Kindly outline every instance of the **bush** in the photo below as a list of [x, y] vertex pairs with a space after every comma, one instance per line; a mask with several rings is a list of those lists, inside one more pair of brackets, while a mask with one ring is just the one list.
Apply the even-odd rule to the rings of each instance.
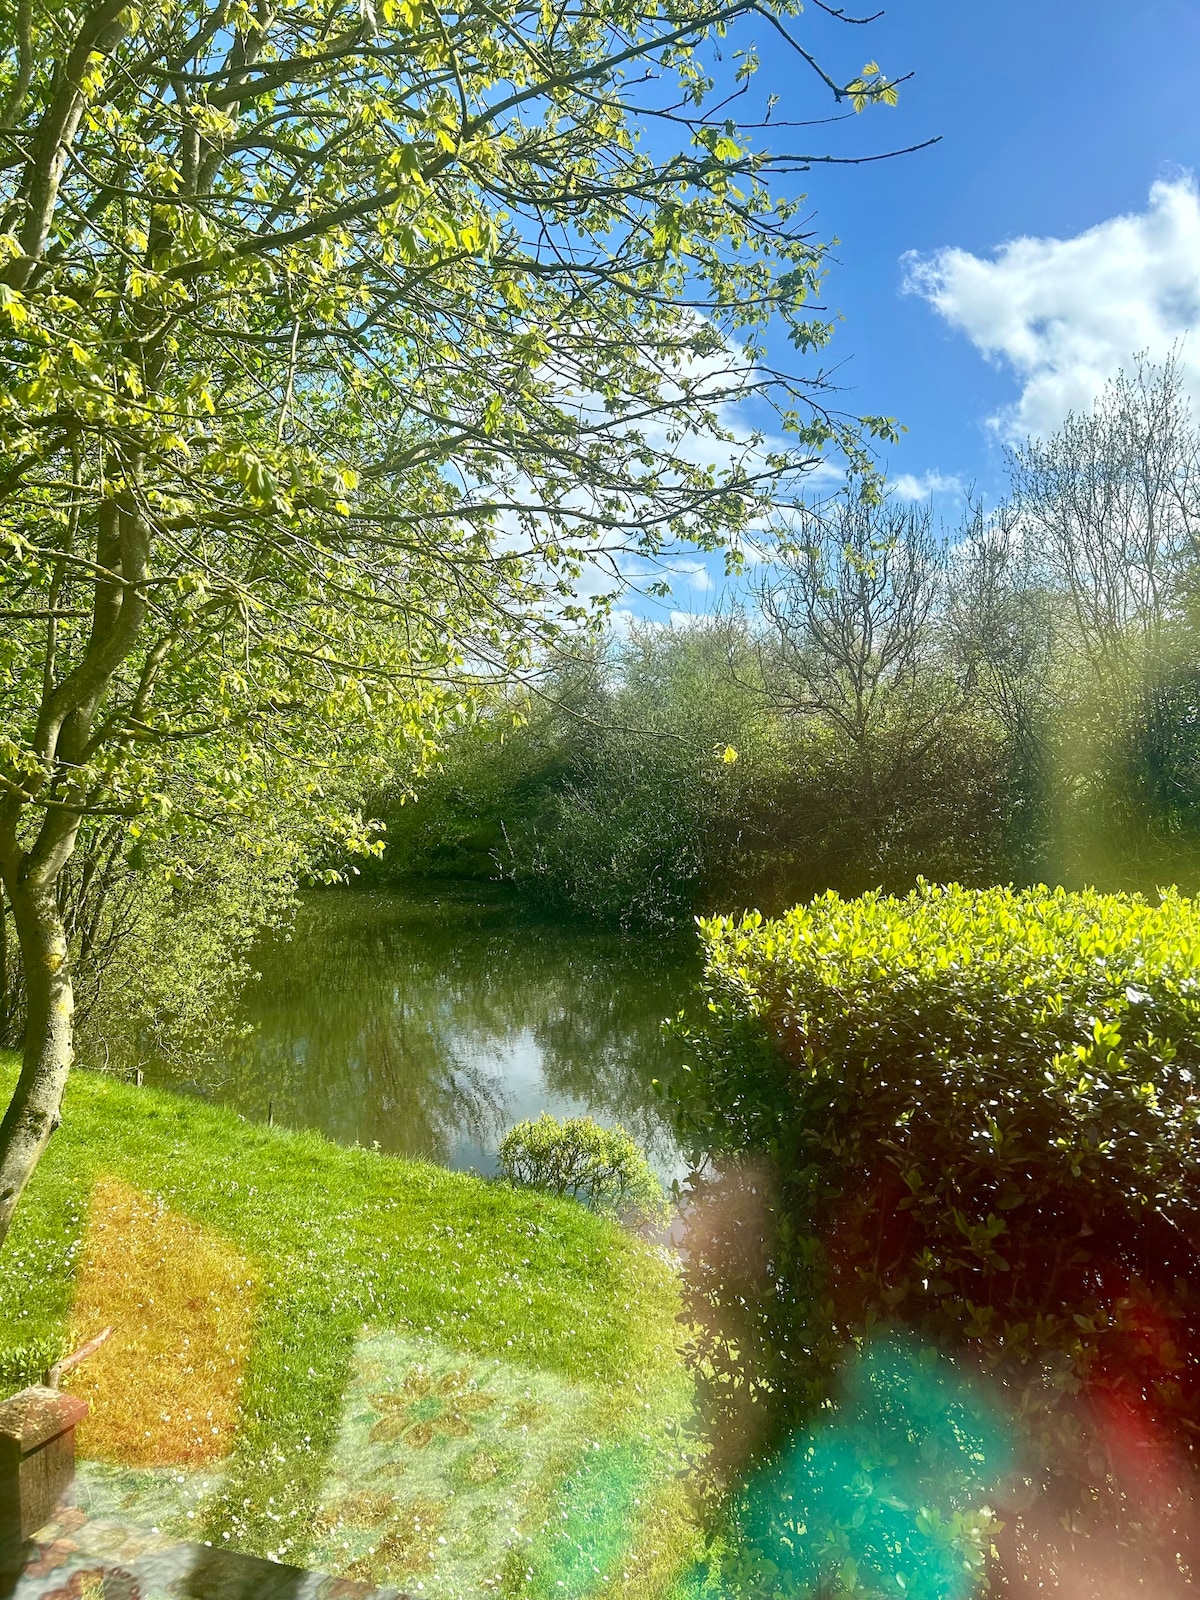
[[648, 1221], [663, 1220], [667, 1210], [661, 1186], [637, 1144], [622, 1127], [604, 1128], [590, 1118], [557, 1119], [545, 1113], [536, 1120], [522, 1121], [509, 1130], [498, 1148], [504, 1174], [510, 1181], [544, 1188], [560, 1196], [570, 1196], [600, 1210], [622, 1216], [633, 1215]]
[[548, 908], [634, 930], [669, 934], [688, 924], [697, 910], [739, 899], [771, 837], [759, 825], [765, 789], [777, 782], [783, 768], [778, 724], [763, 699], [748, 631], [740, 619], [718, 617], [671, 629], [635, 627], [625, 640], [609, 642], [605, 670], [575, 684], [575, 699], [559, 721], [562, 765], [544, 791], [540, 807], [505, 823], [506, 844], [496, 857], [503, 874]]
[[757, 916], [706, 921], [708, 1020], [689, 1035], [693, 1056], [678, 1111], [699, 1148], [773, 1157], [778, 1233], [760, 1306], [757, 1347], [777, 1352], [771, 1391], [788, 1397], [792, 1419], [821, 1403], [836, 1356], [877, 1325], [902, 1324], [989, 1372], [1025, 1419], [1032, 1473], [1059, 1507], [1087, 1502], [1102, 1524], [1136, 1521], [1110, 1444], [1124, 1422], [1179, 1460], [1191, 1459], [1200, 1425], [1200, 907], [1172, 893], [1154, 906], [1135, 896], [997, 889], [975, 892], [924, 885], [902, 900], [871, 893], [851, 902], [830, 893], [772, 923]]

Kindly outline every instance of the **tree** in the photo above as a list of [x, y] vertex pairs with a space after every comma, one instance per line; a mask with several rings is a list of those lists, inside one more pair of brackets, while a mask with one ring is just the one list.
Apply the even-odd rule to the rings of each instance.
[[674, 930], [720, 895], [741, 892], [754, 846], [762, 847], [755, 799], [774, 757], [771, 717], [760, 693], [743, 685], [740, 670], [754, 664], [744, 619], [736, 612], [670, 627], [633, 625], [623, 638], [611, 640], [607, 679], [596, 681], [585, 720], [563, 720], [564, 752], [570, 757], [528, 828], [514, 828], [500, 860], [507, 874], [549, 903], [631, 928]]
[[[273, 796], [364, 850], [371, 838], [328, 794], [332, 774], [390, 739], [423, 751], [470, 679], [510, 671], [544, 638], [587, 619], [576, 585], [587, 563], [617, 575], [625, 551], [653, 556], [676, 536], [715, 546], [764, 515], [831, 440], [861, 460], [857, 430], [828, 411], [822, 390], [766, 368], [759, 332], [777, 314], [800, 350], [819, 348], [829, 326], [805, 311], [825, 254], [771, 180], [809, 166], [805, 153], [762, 153], [732, 115], [753, 74], [753, 40], [711, 73], [705, 49], [752, 19], [788, 43], [848, 109], [896, 98], [875, 65], [839, 85], [793, 36], [780, 0], [675, 0], [663, 9], [523, 1], [453, 12], [420, 0], [129, 0], [5, 0], [0, 12], [0, 534], [6, 554], [0, 580], [0, 876], [19, 940], [27, 1019], [20, 1081], [0, 1127], [0, 1238], [56, 1122], [72, 1054], [73, 963], [58, 892], [86, 821], [109, 817], [133, 834], [219, 827], [252, 850], [256, 816]], [[732, 421], [734, 405], [755, 406], [796, 440], [784, 449]]]
[[952, 682], [939, 675], [935, 658], [937, 610], [942, 596], [943, 563], [929, 508], [885, 500], [882, 504], [849, 490], [826, 505], [800, 508], [792, 536], [755, 586], [772, 642], [764, 675], [776, 704], [789, 715], [822, 725], [849, 751], [855, 797], [854, 812], [863, 832], [867, 859], [880, 851], [882, 824], [905, 777], [945, 732], [946, 716], [956, 695]]
[[1068, 603], [1071, 626], [1063, 640], [1087, 668], [1101, 697], [1126, 704], [1131, 694], [1135, 704], [1171, 657], [1184, 579], [1194, 562], [1199, 528], [1200, 442], [1174, 355], [1159, 367], [1142, 357], [1131, 374], [1123, 372], [1103, 389], [1090, 412], [1068, 415], [1059, 430], [1045, 440], [1031, 440], [1013, 455], [1013, 501], [1022, 539], [1038, 554], [1048, 579]]
[[1044, 733], [1063, 814], [1058, 820], [1063, 869], [1070, 880], [1144, 888], [1195, 870], [1196, 772], [1195, 574], [1200, 530], [1200, 439], [1175, 355], [1156, 366], [1143, 357], [1104, 388], [1089, 412], [1070, 415], [1049, 438], [1029, 441], [1012, 459], [1013, 504], [1006, 512], [1033, 583], [1027, 583], [1026, 609], [1032, 618], [1052, 596], [1054, 722]]
[[1041, 551], [1025, 533], [1012, 502], [1003, 502], [989, 514], [978, 501], [971, 501], [956, 539], [949, 566], [945, 634], [966, 701], [976, 713], [1002, 731], [1009, 773], [1004, 805], [1008, 866], [1027, 882], [1039, 882], [1049, 874], [1050, 738], [1056, 694], [1055, 643], [1060, 621], [1060, 601], [1047, 574]]

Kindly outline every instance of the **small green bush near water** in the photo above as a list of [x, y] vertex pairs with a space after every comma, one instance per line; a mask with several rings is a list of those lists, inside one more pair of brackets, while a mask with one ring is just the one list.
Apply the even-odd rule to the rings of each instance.
[[[772, 1158], [777, 1228], [753, 1345], [776, 1356], [767, 1386], [794, 1421], [824, 1401], [835, 1361], [875, 1326], [906, 1326], [988, 1373], [1021, 1417], [1035, 1487], [1122, 1530], [1132, 1545], [1138, 1519], [1184, 1514], [1164, 1494], [1135, 1511], [1114, 1437], [1146, 1437], [1182, 1464], [1194, 1458], [1200, 1414], [1200, 906], [1171, 892], [1156, 905], [1135, 896], [997, 889], [976, 892], [924, 884], [906, 898], [823, 896], [777, 920], [717, 918], [706, 922], [708, 1015], [689, 1035], [693, 1055], [678, 1109], [698, 1148]], [[1156, 1541], [1168, 1553], [1179, 1541], [1163, 1527]]]
[[619, 1215], [633, 1215], [648, 1221], [661, 1220], [667, 1211], [662, 1189], [640, 1148], [622, 1127], [605, 1128], [588, 1117], [559, 1120], [545, 1113], [538, 1118], [517, 1123], [505, 1136], [499, 1148], [503, 1174], [513, 1182], [544, 1188], [557, 1195], [574, 1197], [601, 1211]]

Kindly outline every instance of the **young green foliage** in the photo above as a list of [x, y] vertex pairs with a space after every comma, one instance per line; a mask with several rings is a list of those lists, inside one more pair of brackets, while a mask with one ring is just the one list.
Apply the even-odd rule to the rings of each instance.
[[[470, 683], [517, 669], [546, 638], [590, 619], [577, 591], [584, 566], [654, 555], [677, 536], [714, 547], [770, 512], [831, 440], [861, 460], [855, 431], [823, 409], [821, 389], [765, 368], [757, 334], [778, 313], [803, 348], [822, 344], [829, 326], [805, 313], [824, 261], [793, 199], [772, 194], [769, 178], [804, 167], [803, 155], [757, 153], [734, 127], [711, 140], [706, 46], [742, 18], [778, 19], [762, 0], [688, 0], [662, 14], [512, 1], [498, 12], [368, 0], [171, 0], [147, 9], [121, 0], [6, 0], [0, 23], [0, 876], [20, 935], [27, 1016], [25, 1070], [0, 1132], [0, 1237], [56, 1120], [72, 1049], [72, 953], [56, 900], [86, 817], [121, 818], [132, 835], [218, 825], [252, 852], [259, 813], [279, 798], [351, 851], [373, 848], [359, 817], [330, 794], [340, 772], [402, 745], [418, 767]], [[796, 444], [783, 449], [731, 423], [730, 405], [758, 401]], [[886, 80], [842, 87], [822, 72], [822, 94], [888, 102]], [[659, 155], [642, 135], [649, 120], [673, 132]]]

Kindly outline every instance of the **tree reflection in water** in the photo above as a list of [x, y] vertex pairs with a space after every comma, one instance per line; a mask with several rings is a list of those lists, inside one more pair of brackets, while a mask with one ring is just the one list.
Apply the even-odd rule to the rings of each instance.
[[677, 1063], [673, 1047], [661, 1037], [661, 1021], [683, 1005], [699, 969], [696, 951], [530, 919], [498, 892], [426, 887], [393, 892], [322, 890], [305, 896], [291, 939], [272, 940], [257, 952], [254, 964], [263, 976], [245, 992], [238, 1014], [213, 1034], [213, 1049], [191, 1086], [258, 1118], [318, 1129], [334, 1138], [465, 1168], [494, 1171], [496, 1143], [511, 1123], [546, 1110], [556, 1115], [590, 1113], [603, 1122], [621, 1122], [644, 1146], [667, 1181], [686, 1172], [651, 1083], [669, 1078]]

